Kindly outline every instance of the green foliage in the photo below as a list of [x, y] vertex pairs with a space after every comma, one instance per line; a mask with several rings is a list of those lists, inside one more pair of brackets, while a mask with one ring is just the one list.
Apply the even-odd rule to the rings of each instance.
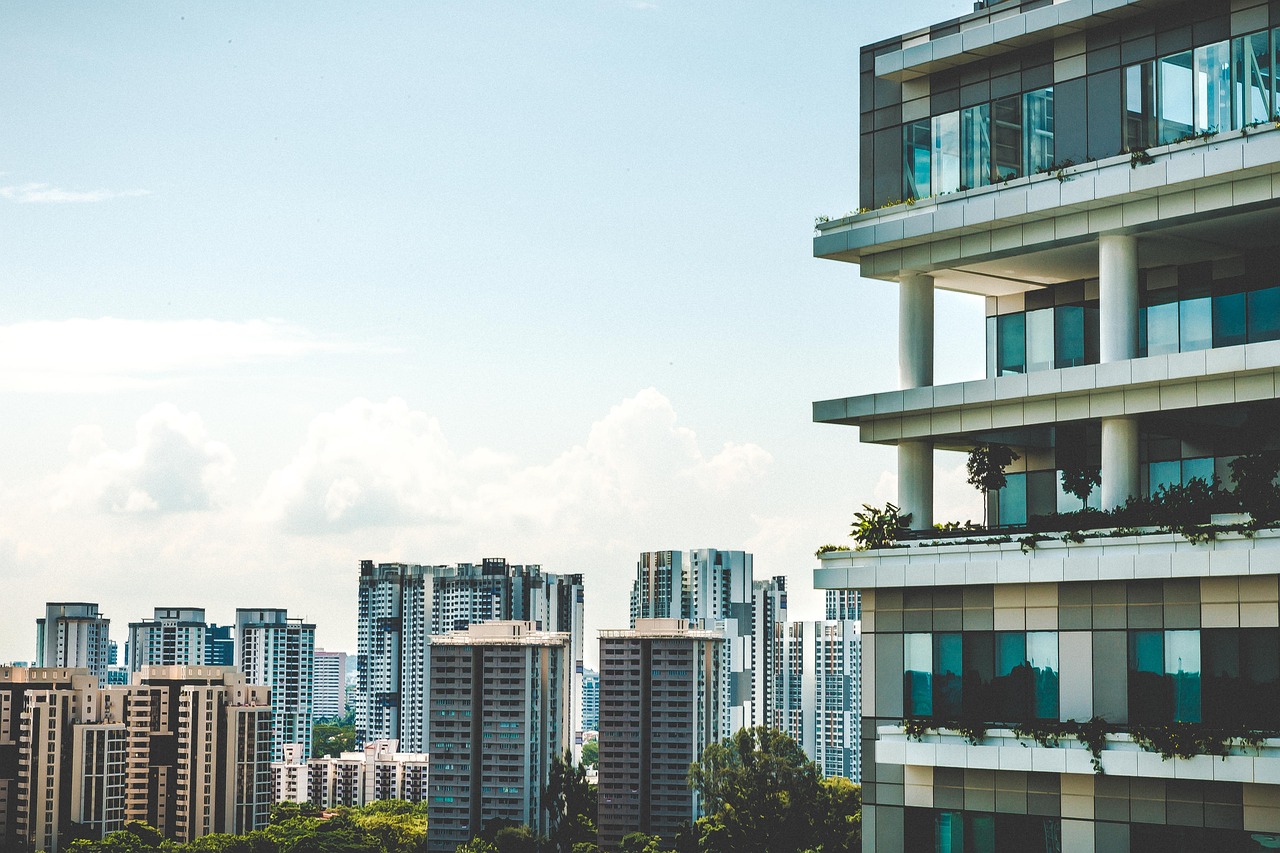
[[557, 757], [551, 767], [547, 786], [542, 795], [542, 806], [549, 813], [551, 830], [548, 842], [548, 850], [558, 853], [572, 853], [575, 844], [594, 841], [596, 834], [594, 819], [597, 809], [596, 789], [587, 782], [584, 764], [573, 765], [572, 751], [566, 751], [563, 757]]
[[1064, 490], [1081, 501], [1083, 508], [1094, 489], [1101, 484], [1101, 473], [1099, 468], [1082, 467], [1064, 469], [1061, 473], [1061, 483]]
[[621, 839], [618, 849], [618, 853], [661, 853], [662, 849], [661, 840], [658, 836], [648, 835], [642, 832], [633, 832], [626, 835]]
[[[844, 812], [855, 802], [849, 791], [824, 789], [816, 766], [808, 760], [798, 745], [787, 735], [771, 728], [743, 729], [726, 741], [706, 747], [701, 760], [690, 767], [690, 785], [699, 792], [708, 816], [699, 819], [694, 828], [701, 853], [795, 853], [820, 847], [825, 839], [848, 839], [853, 831], [852, 814]], [[860, 815], [856, 833], [860, 840]]]
[[505, 826], [495, 834], [494, 843], [497, 853], [539, 853], [539, 837], [527, 826], [520, 825], [516, 826]]
[[1007, 483], [1005, 468], [1021, 457], [1009, 447], [999, 444], [982, 444], [973, 448], [968, 455], [967, 466], [968, 476], [967, 481], [976, 488], [986, 493], [1003, 488]]
[[312, 741], [312, 757], [338, 757], [340, 753], [354, 751], [355, 747], [355, 732], [354, 721], [349, 722], [337, 721], [319, 721], [314, 723]]
[[862, 849], [861, 831], [862, 827], [862, 810], [861, 787], [842, 777], [829, 777], [821, 781], [820, 798], [820, 813], [824, 819], [820, 821], [816, 831], [817, 848], [824, 853], [859, 853]]
[[492, 842], [479, 837], [476, 837], [463, 844], [458, 845], [455, 850], [455, 853], [497, 853], [497, 849]]
[[900, 508], [892, 503], [886, 503], [885, 508], [877, 508], [863, 503], [863, 512], [855, 513], [853, 527], [850, 536], [855, 540], [856, 550], [861, 551], [890, 547], [905, 534], [911, 518], [910, 514], [904, 515], [900, 514]]
[[582, 764], [587, 767], [594, 767], [598, 765], [599, 761], [599, 745], [598, 740], [585, 743], [582, 750]]
[[1229, 466], [1236, 485], [1236, 493], [1241, 509], [1260, 521], [1272, 521], [1280, 517], [1280, 490], [1275, 481], [1280, 469], [1280, 451], [1267, 450], [1240, 456], [1230, 462]]
[[815, 551], [815, 557], [819, 557], [823, 554], [837, 552], [847, 551], [851, 550], [848, 546], [832, 544], [824, 544]]

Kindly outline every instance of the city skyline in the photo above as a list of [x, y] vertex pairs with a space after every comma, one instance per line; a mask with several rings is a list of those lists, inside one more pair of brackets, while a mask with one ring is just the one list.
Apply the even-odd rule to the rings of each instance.
[[[833, 387], [864, 386], [894, 363], [894, 312], [883, 287], [811, 258], [808, 223], [856, 206], [856, 57], [849, 47], [968, 7], [960, 2], [902, 15], [867, 4], [741, 10], [726, 4], [591, 2], [554, 10], [499, 3], [470, 8], [387, 6], [381, 16], [241, 5], [195, 10], [144, 4], [124, 10], [5, 9], [0, 63], [17, 85], [0, 96], [10, 120], [0, 186], [0, 271], [10, 298], [0, 337], [0, 428], [17, 449], [0, 469], [0, 566], [15, 617], [0, 625], [0, 658], [33, 658], [30, 624], [47, 600], [94, 600], [122, 626], [161, 605], [202, 605], [218, 623], [243, 603], [281, 606], [317, 624], [317, 645], [354, 650], [357, 560], [452, 563], [499, 555], [586, 577], [588, 634], [627, 623], [625, 584], [642, 550], [718, 547], [753, 552], [760, 575], [791, 578], [799, 617], [818, 617], [822, 601], [805, 580], [817, 545], [844, 537], [859, 502], [893, 498], [892, 456], [809, 422], [809, 403]], [[939, 373], [980, 374], [982, 341], [966, 332], [939, 344]], [[978, 495], [961, 488], [938, 505], [959, 519], [977, 515]], [[982, 306], [952, 296], [945, 309], [980, 316]]]

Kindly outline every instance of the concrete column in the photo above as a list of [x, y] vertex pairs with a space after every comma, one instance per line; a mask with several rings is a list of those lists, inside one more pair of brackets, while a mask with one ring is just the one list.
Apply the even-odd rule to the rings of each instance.
[[1138, 249], [1136, 237], [1127, 235], [1101, 235], [1099, 239], [1100, 362], [1109, 362], [1135, 358], [1137, 354], [1138, 306]]
[[[934, 343], [934, 284], [931, 276], [903, 270], [899, 278], [900, 295], [899, 344], [899, 385], [903, 389], [931, 386], [933, 382]], [[912, 514], [910, 528], [918, 530], [932, 528], [933, 490], [933, 443], [926, 441], [901, 441], [898, 446], [898, 502], [902, 512]]]
[[930, 529], [933, 524], [933, 443], [926, 441], [904, 441], [898, 443], [898, 503], [902, 512], [911, 514], [910, 528], [914, 530]]
[[902, 389], [930, 386], [933, 382], [934, 340], [934, 289], [932, 276], [905, 271], [899, 276], [900, 292], [899, 342], [899, 382]]
[[1103, 509], [1111, 509], [1122, 504], [1130, 497], [1139, 494], [1139, 432], [1137, 419], [1133, 417], [1115, 417], [1101, 419], [1101, 500]]

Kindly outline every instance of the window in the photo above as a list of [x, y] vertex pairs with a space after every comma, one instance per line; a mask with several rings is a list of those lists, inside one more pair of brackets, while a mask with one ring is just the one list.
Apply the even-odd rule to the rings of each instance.
[[1023, 150], [1024, 146], [1023, 139], [1024, 133], [1022, 119], [1022, 98], [1018, 96], [1011, 96], [993, 102], [991, 106], [991, 125], [992, 181], [1000, 181], [1016, 177], [1022, 174]]
[[1195, 82], [1196, 132], [1228, 130], [1232, 125], [1231, 70], [1229, 42], [1223, 41], [1194, 49]]
[[932, 118], [932, 177], [931, 188], [934, 193], [957, 191], [961, 183], [960, 121], [958, 111]]
[[1025, 313], [1016, 313], [997, 316], [997, 375], [1026, 373], [1026, 348]]
[[932, 648], [931, 635], [927, 633], [904, 634], [904, 691], [905, 717], [929, 717], [933, 715], [932, 689]]
[[1125, 115], [1124, 138], [1126, 148], [1133, 149], [1146, 148], [1155, 143], [1155, 61], [1150, 61], [1125, 68], [1124, 88]]
[[998, 521], [1000, 526], [1019, 526], [1027, 524], [1027, 475], [1023, 473], [1006, 474], [1006, 486], [998, 491]]
[[1057, 719], [1059, 712], [1058, 663], [1058, 636], [1056, 632], [1010, 632], [966, 631], [904, 634], [904, 717], [929, 717], [942, 721], [1022, 722], [1033, 719]]
[[1272, 86], [1272, 65], [1267, 32], [1264, 31], [1232, 39], [1232, 55], [1235, 102], [1234, 109], [1237, 120], [1236, 126], [1241, 127], [1270, 120], [1273, 114], [1271, 107], [1273, 97]]
[[1165, 144], [1187, 137], [1193, 132], [1193, 76], [1192, 71], [1193, 55], [1190, 50], [1162, 58], [1157, 63], [1157, 97], [1158, 144]]
[[930, 121], [925, 119], [904, 125], [904, 179], [903, 198], [921, 199], [931, 195], [931, 162]]
[[1049, 87], [1023, 94], [1023, 158], [1026, 174], [1033, 174], [1042, 170], [1048, 170], [1054, 161], [1054, 131], [1053, 88]]
[[1062, 853], [1061, 818], [1034, 815], [956, 811], [909, 807], [904, 810], [904, 850], [908, 853], [995, 853], [999, 851], [1017, 851], [1021, 853]]
[[1155, 724], [1171, 722], [1201, 722], [1200, 647], [1200, 630], [1143, 631], [1129, 631], [1129, 718], [1133, 724]]
[[1280, 630], [1273, 628], [1248, 628], [1244, 629], [1206, 629], [1202, 631], [1203, 669], [1203, 721], [1211, 725], [1265, 729], [1274, 727], [1275, 708], [1280, 700]]

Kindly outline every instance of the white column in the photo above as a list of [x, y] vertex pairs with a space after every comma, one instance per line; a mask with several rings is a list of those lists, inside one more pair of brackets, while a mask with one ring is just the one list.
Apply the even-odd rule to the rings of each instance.
[[1138, 260], [1137, 237], [1127, 235], [1101, 235], [1099, 239], [1100, 362], [1109, 362], [1134, 358], [1137, 354], [1138, 305]]
[[1101, 419], [1101, 497], [1103, 509], [1110, 509], [1123, 504], [1130, 497], [1139, 494], [1139, 463], [1138, 454], [1139, 432], [1137, 419], [1133, 417], [1116, 417]]
[[899, 352], [899, 384], [902, 389], [930, 386], [933, 382], [934, 340], [934, 289], [932, 276], [905, 271], [900, 275]]
[[[934, 284], [931, 276], [904, 270], [899, 279], [900, 292], [899, 347], [899, 383], [903, 390], [933, 385], [934, 339]], [[900, 441], [898, 447], [898, 503], [902, 512], [911, 514], [910, 528], [918, 530], [932, 528], [933, 492], [933, 443], [928, 441]]]
[[[1138, 246], [1136, 237], [1129, 235], [1101, 235], [1099, 239], [1100, 361], [1104, 363], [1135, 358], [1137, 354], [1138, 305]], [[1137, 419], [1130, 417], [1102, 418], [1101, 453], [1101, 496], [1103, 509], [1117, 507], [1139, 492], [1139, 470], [1138, 457], [1139, 433]]]

